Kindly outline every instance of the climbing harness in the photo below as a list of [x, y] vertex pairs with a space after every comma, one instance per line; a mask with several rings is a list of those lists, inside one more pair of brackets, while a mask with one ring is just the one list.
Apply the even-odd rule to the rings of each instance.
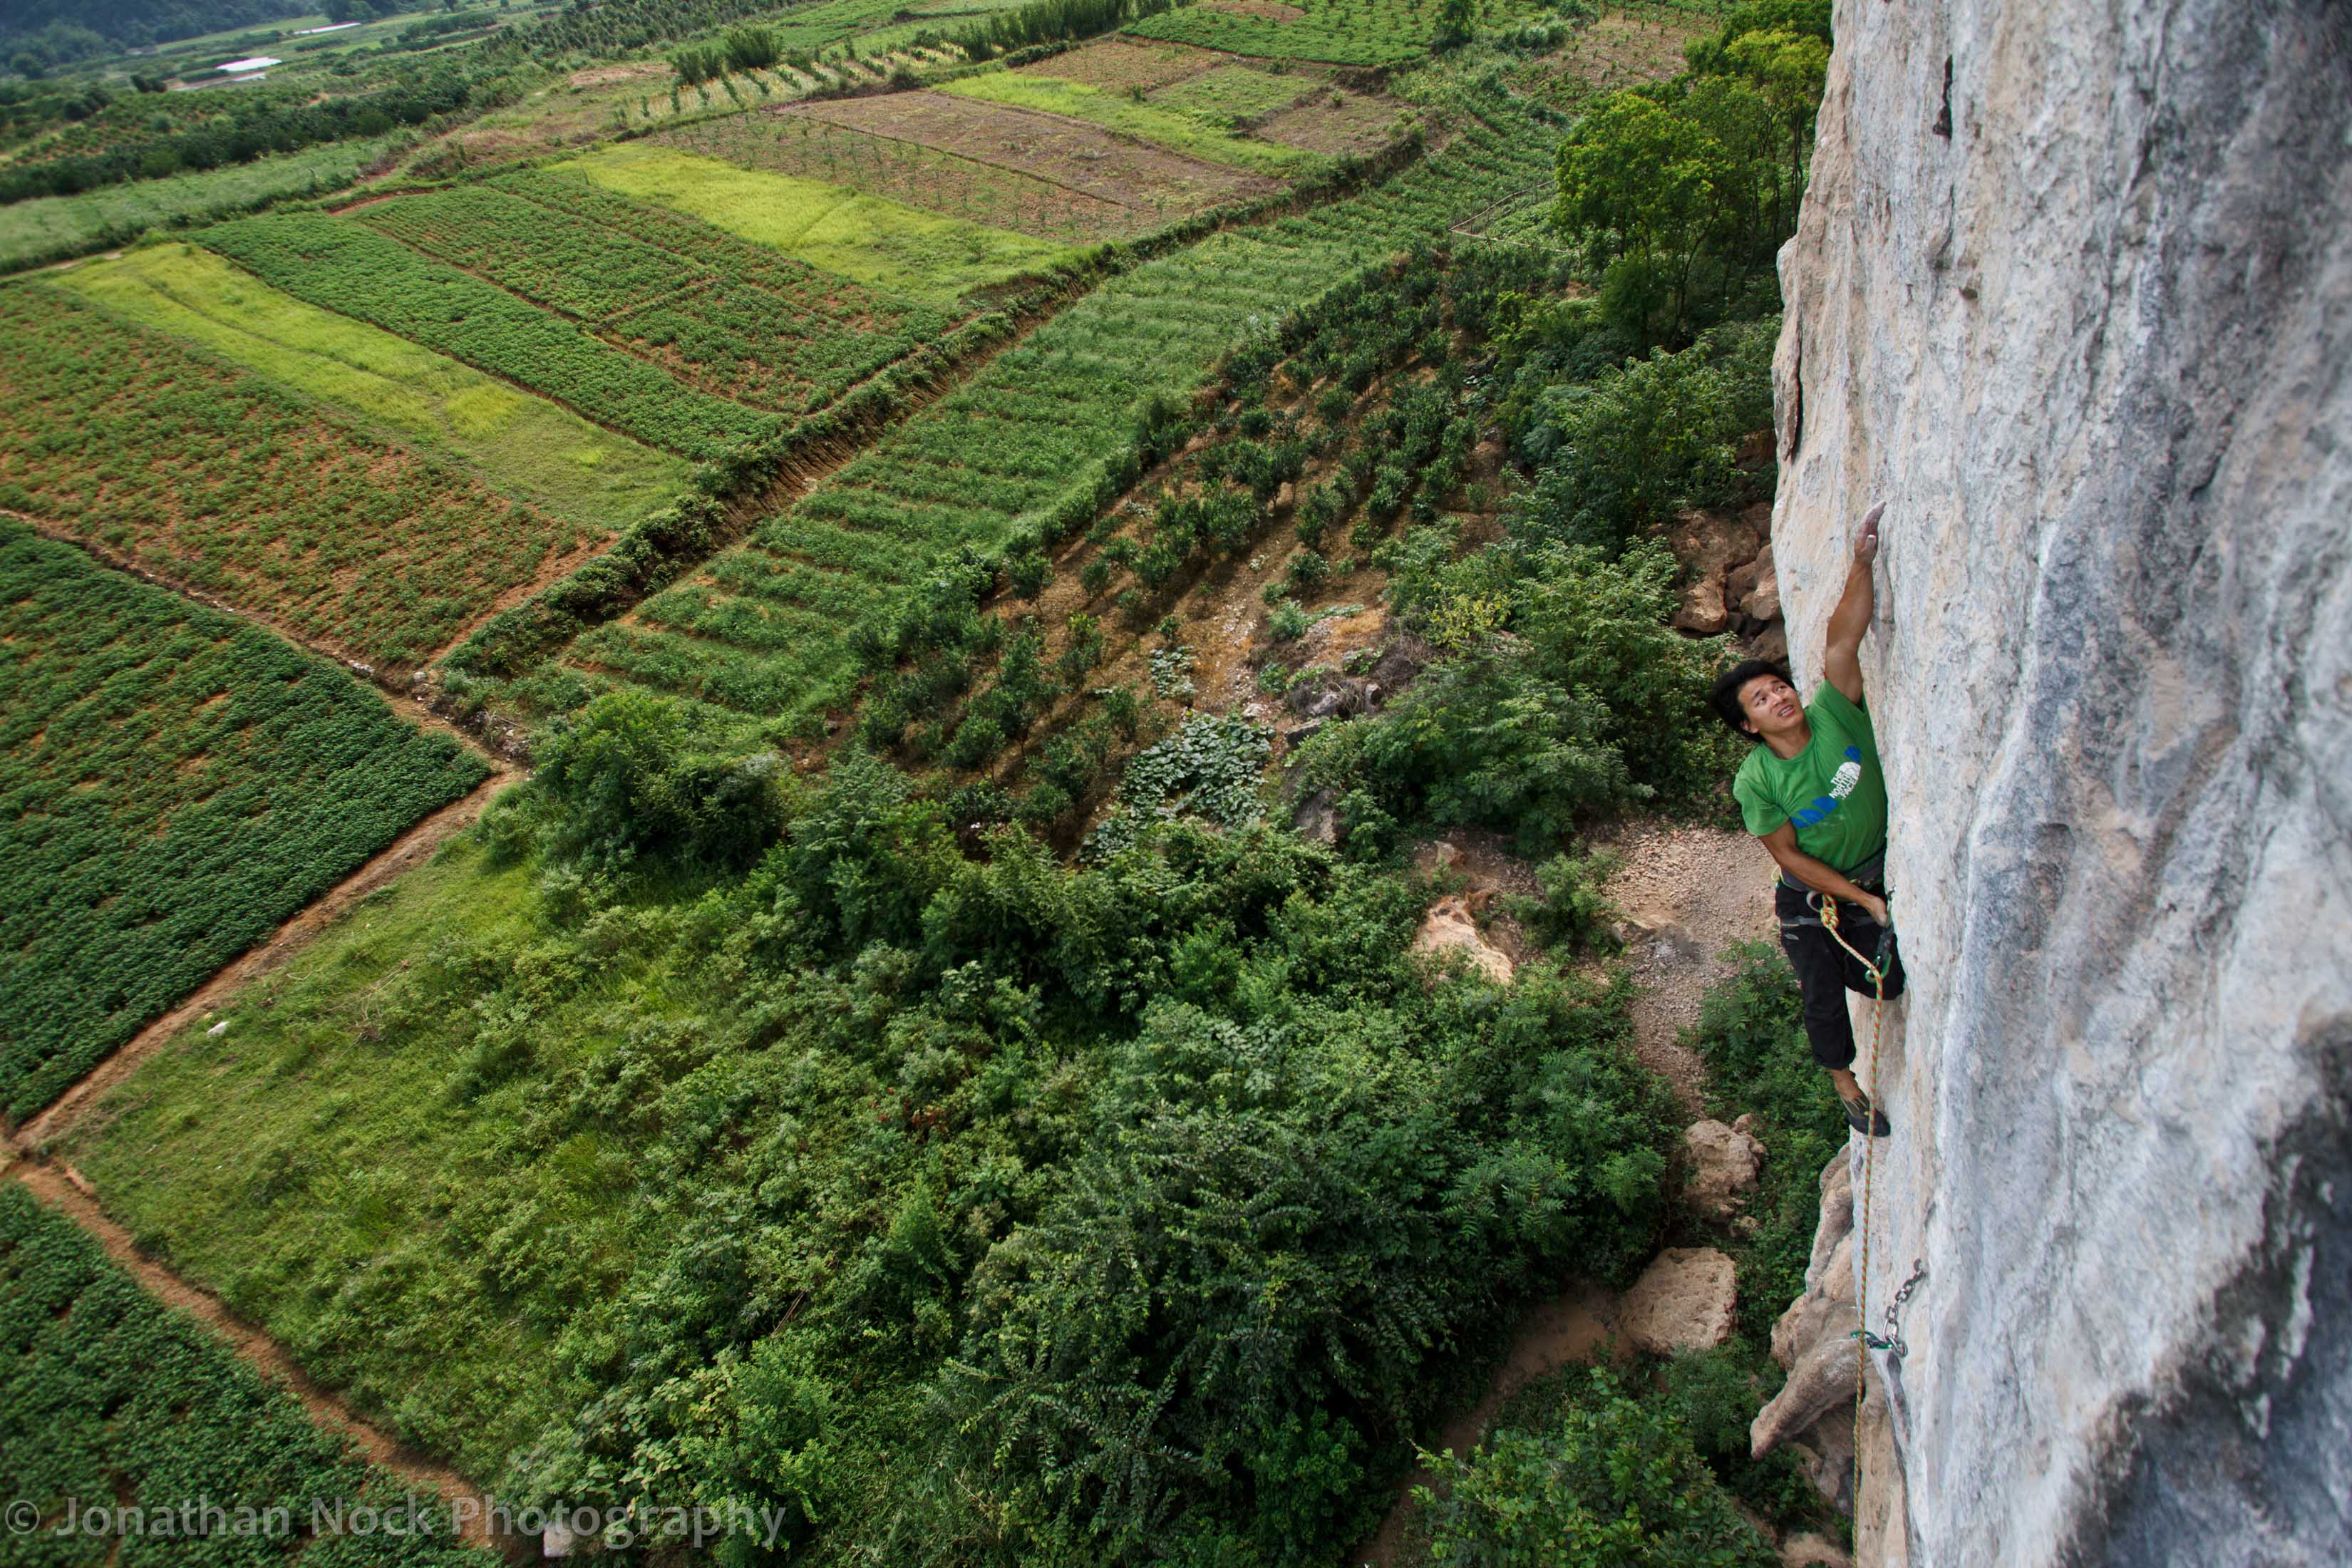
[[[1862, 1482], [1862, 1411], [1866, 1394], [1867, 1348], [1885, 1349], [1903, 1343], [1894, 1317], [1925, 1272], [1923, 1263], [1915, 1263], [1915, 1275], [1902, 1289], [1889, 1312], [1890, 1341], [1875, 1342], [1866, 1328], [1866, 1300], [1869, 1258], [1869, 1224], [1874, 1183], [1874, 1153], [1877, 1138], [1864, 1129], [1865, 1176], [1864, 1198], [1856, 1217], [1858, 1236], [1856, 1278], [1857, 1337], [1866, 1349], [1858, 1352], [1853, 1425], [1853, 1507], [1859, 1510]], [[1843, 950], [1863, 966], [1873, 983], [1874, 998], [1869, 1065], [1869, 1095], [1872, 1117], [1878, 1116], [1879, 1061], [1886, 973], [1891, 966], [1895, 936], [1891, 911], [1874, 958], [1865, 958], [1846, 939], [1840, 929], [1836, 898], [1822, 893], [1817, 903], [1823, 927]]]

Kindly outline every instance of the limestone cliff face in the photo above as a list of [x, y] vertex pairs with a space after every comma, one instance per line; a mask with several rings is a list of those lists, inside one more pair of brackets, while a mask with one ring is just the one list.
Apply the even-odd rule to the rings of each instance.
[[1879, 1552], [1932, 1564], [2347, 1563], [2352, 1548], [2352, 5], [2326, 0], [1842, 0], [1811, 195], [1781, 269], [1789, 307], [1777, 377], [1782, 479], [1772, 533], [1793, 652], [1809, 689], [1855, 522], [1872, 500], [1890, 501], [1865, 677], [1895, 803], [1889, 870], [1912, 989], [1885, 1050], [1880, 1092], [1897, 1130], [1878, 1152], [1868, 1278], [1871, 1325], [1917, 1258], [1927, 1271], [1902, 1321], [1908, 1354], [1882, 1357], [1909, 1513]]

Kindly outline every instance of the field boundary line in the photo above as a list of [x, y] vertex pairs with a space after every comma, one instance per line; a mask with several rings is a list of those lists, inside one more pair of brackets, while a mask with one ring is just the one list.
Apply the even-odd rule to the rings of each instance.
[[74, 1081], [43, 1110], [13, 1131], [12, 1146], [37, 1154], [79, 1125], [96, 1100], [159, 1053], [188, 1026], [228, 1005], [247, 985], [280, 969], [299, 952], [358, 903], [434, 855], [446, 843], [476, 820], [496, 794], [522, 776], [516, 769], [499, 763], [498, 771], [465, 796], [424, 817], [341, 881], [280, 924], [269, 936], [230, 960], [167, 1012], [155, 1018]]
[[496, 1552], [499, 1544], [488, 1530], [488, 1494], [449, 1467], [436, 1463], [356, 1415], [341, 1398], [314, 1381], [284, 1346], [262, 1329], [242, 1319], [209, 1290], [189, 1281], [147, 1254], [123, 1226], [104, 1213], [90, 1182], [70, 1164], [33, 1156], [12, 1144], [0, 1153], [10, 1168], [5, 1173], [26, 1187], [41, 1203], [81, 1229], [150, 1296], [163, 1305], [195, 1317], [236, 1355], [300, 1402], [312, 1423], [345, 1438], [372, 1464], [451, 1503], [467, 1499], [474, 1505], [458, 1533], [466, 1544]]
[[[371, 666], [352, 657], [349, 650], [295, 631], [269, 615], [203, 592], [47, 518], [0, 507], [0, 516], [21, 523], [46, 539], [81, 550], [102, 566], [268, 632], [316, 657], [329, 660], [364, 680], [403, 718], [423, 729], [446, 734], [476, 752], [500, 773], [511, 772], [520, 761], [488, 739], [453, 722], [416, 699], [400, 677], [430, 664]], [[518, 600], [552, 578], [544, 567], [530, 582], [506, 590], [494, 600], [490, 610], [471, 625], [478, 625], [509, 600]], [[559, 557], [566, 571], [610, 547], [609, 538], [604, 546]], [[433, 657], [457, 645], [455, 639]]]

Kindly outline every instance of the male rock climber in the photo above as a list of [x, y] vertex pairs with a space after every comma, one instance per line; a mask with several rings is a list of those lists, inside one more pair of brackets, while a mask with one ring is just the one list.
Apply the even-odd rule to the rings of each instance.
[[[1854, 1039], [1845, 1001], [1847, 990], [1874, 994], [1866, 961], [1885, 962], [1885, 996], [1900, 995], [1905, 978], [1891, 944], [1883, 875], [1888, 804], [1871, 719], [1865, 708], [1858, 647], [1872, 617], [1881, 502], [1863, 521], [1845, 587], [1827, 626], [1822, 683], [1805, 706], [1781, 667], [1756, 658], [1736, 665], [1716, 682], [1711, 701], [1722, 719], [1755, 746], [1736, 774], [1733, 790], [1748, 830], [1759, 837], [1780, 867], [1774, 899], [1782, 943], [1801, 985], [1803, 1023], [1815, 1058], [1830, 1075], [1852, 1128], [1868, 1136], [1885, 1136], [1890, 1125], [1853, 1077]], [[1836, 934], [1823, 922], [1824, 907], [1834, 909]]]

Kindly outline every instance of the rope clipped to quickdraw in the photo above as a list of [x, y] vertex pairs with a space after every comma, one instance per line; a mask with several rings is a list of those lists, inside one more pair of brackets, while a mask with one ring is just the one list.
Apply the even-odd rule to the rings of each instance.
[[[1874, 1153], [1877, 1138], [1864, 1126], [1865, 1177], [1864, 1198], [1856, 1217], [1858, 1236], [1856, 1281], [1858, 1338], [1864, 1343], [1858, 1351], [1853, 1424], [1853, 1507], [1859, 1510], [1862, 1482], [1862, 1412], [1866, 1394], [1866, 1363], [1871, 1337], [1866, 1327], [1866, 1301], [1869, 1273], [1869, 1225], [1874, 1184]], [[1872, 1118], [1878, 1116], [1879, 1061], [1886, 975], [1894, 933], [1891, 909], [1885, 933], [1875, 959], [1864, 957], [1847, 942], [1839, 928], [1836, 898], [1824, 893], [1818, 899], [1822, 924], [1840, 947], [1864, 967], [1874, 986], [1868, 1094]], [[1917, 1276], [1901, 1292], [1906, 1298]]]

